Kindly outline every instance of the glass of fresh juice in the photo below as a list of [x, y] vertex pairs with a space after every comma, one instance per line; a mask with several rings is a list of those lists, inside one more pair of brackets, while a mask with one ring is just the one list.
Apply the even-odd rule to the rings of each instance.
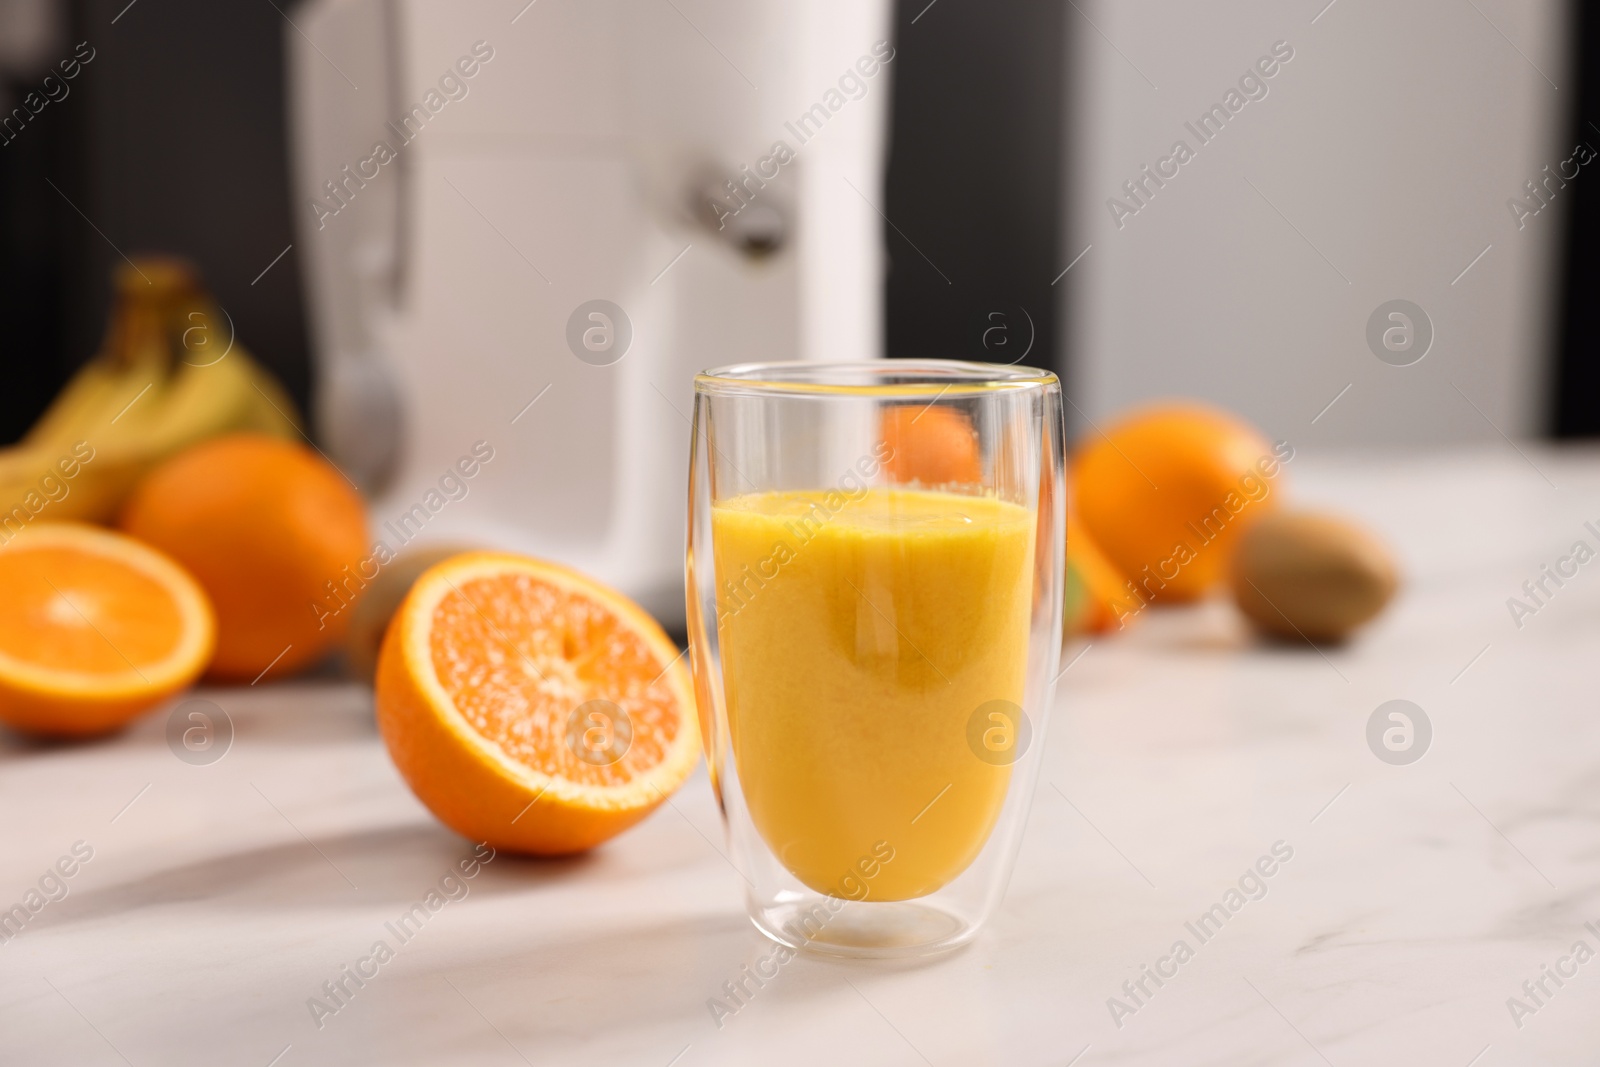
[[973, 938], [1003, 896], [1033, 792], [1060, 650], [1064, 553], [1063, 426], [1059, 381], [1046, 370], [962, 362], [887, 360], [872, 363], [751, 363], [708, 371], [696, 378], [687, 562], [689, 639], [710, 774], [727, 822], [731, 861], [746, 881], [749, 916], [765, 935], [791, 948], [842, 956], [918, 956], [949, 950]]

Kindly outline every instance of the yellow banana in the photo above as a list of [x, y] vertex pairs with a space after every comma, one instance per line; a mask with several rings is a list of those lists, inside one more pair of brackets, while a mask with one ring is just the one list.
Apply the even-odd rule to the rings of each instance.
[[85, 497], [93, 497], [100, 492], [89, 472], [91, 466], [81, 458], [93, 454], [85, 445], [75, 451], [70, 450], [58, 456], [51, 454], [47, 462], [43, 458], [27, 477], [0, 479], [0, 544], [7, 540], [36, 517], [60, 521], [87, 518], [103, 509], [83, 506]]
[[91, 422], [98, 421], [100, 414], [110, 402], [110, 393], [118, 384], [121, 371], [105, 359], [97, 358], [85, 364], [67, 384], [45, 412], [21, 440], [23, 446], [48, 449], [78, 438]]
[[49, 465], [79, 442], [125, 419], [136, 405], [143, 404], [165, 384], [166, 368], [145, 351], [143, 358], [124, 360], [102, 354], [83, 366], [16, 447], [0, 450], [0, 481], [20, 467], [30, 470]]
[[[295, 407], [279, 383], [230, 337], [223, 343], [219, 312], [199, 289], [191, 269], [173, 260], [142, 260], [138, 268], [120, 270], [117, 279], [118, 298], [102, 353], [78, 372], [18, 446], [0, 449], [0, 544], [35, 516], [56, 520], [110, 521], [137, 480], [151, 467], [188, 446], [221, 434], [245, 429], [293, 438], [300, 433]], [[224, 354], [214, 355], [216, 344], [225, 344]]]
[[233, 354], [208, 365], [180, 364], [158, 401], [150, 408], [147, 419], [110, 442], [108, 447], [115, 453], [149, 461], [157, 461], [188, 445], [233, 430], [247, 418], [253, 409], [254, 388], [246, 360]]
[[278, 380], [261, 365], [251, 360], [249, 364], [252, 380], [253, 408], [239, 429], [269, 434], [294, 440], [302, 437], [303, 429], [296, 405]]

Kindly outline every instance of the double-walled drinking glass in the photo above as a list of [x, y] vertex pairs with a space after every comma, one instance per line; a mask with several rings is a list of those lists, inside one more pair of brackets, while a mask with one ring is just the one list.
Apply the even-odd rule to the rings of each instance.
[[748, 883], [749, 916], [765, 935], [792, 948], [843, 956], [924, 955], [956, 947], [973, 937], [1004, 894], [1037, 774], [1061, 641], [1064, 552], [1063, 429], [1059, 383], [1048, 371], [970, 363], [897, 360], [846, 364], [794, 363], [748, 364], [709, 371], [697, 377], [687, 559], [689, 632], [703, 736], [735, 863]]

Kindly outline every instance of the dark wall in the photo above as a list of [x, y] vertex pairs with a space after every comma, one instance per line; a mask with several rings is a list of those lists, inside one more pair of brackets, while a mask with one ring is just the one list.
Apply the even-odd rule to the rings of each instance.
[[893, 116], [883, 213], [889, 261], [886, 314], [887, 354], [897, 357], [953, 358], [1054, 367], [1060, 335], [1056, 278], [1066, 264], [1058, 253], [1065, 174], [1062, 161], [1067, 5], [1052, 0], [918, 0], [899, 0], [896, 5]]
[[[64, 108], [78, 99], [76, 90], [58, 105], [52, 104], [0, 146], [0, 371], [5, 375], [0, 390], [0, 443], [8, 443], [18, 437], [64, 381], [72, 361], [66, 356], [63, 324], [67, 316], [63, 290], [69, 271], [69, 254], [62, 241], [67, 205], [48, 187], [47, 176], [60, 180], [73, 168], [69, 164], [72, 139], [59, 119]], [[8, 77], [4, 97], [16, 105], [34, 84]], [[80, 86], [90, 75], [87, 70], [74, 81]]]
[[[62, 59], [82, 41], [95, 51], [62, 100], [46, 107], [11, 143], [0, 147], [0, 207], [6, 226], [0, 234], [0, 321], [22, 323], [0, 343], [10, 387], [0, 392], [0, 441], [17, 438], [69, 374], [96, 350], [104, 326], [112, 267], [141, 252], [175, 253], [191, 259], [236, 325], [239, 342], [273, 369], [303, 405], [308, 381], [307, 342], [297, 258], [293, 249], [252, 286], [252, 282], [291, 241], [283, 80], [283, 16], [269, 3], [215, 3], [192, 0], [79, 0], [71, 5]], [[31, 86], [25, 77], [13, 88], [24, 92]]]
[[[1560, 338], [1551, 393], [1551, 428], [1557, 437], [1587, 437], [1600, 435], [1600, 183], [1587, 172], [1573, 184], [1565, 252], [1566, 264]], [[1593, 4], [1574, 0], [1572, 22], [1576, 30], [1573, 41], [1572, 68], [1577, 82], [1571, 117], [1571, 144], [1582, 142], [1600, 150], [1600, 133], [1590, 121], [1600, 121], [1600, 13]]]

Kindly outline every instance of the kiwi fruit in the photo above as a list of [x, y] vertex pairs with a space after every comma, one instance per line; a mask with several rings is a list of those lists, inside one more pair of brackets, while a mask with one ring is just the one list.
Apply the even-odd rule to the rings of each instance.
[[1231, 591], [1240, 610], [1266, 635], [1279, 639], [1340, 642], [1383, 610], [1400, 585], [1397, 567], [1389, 550], [1367, 531], [1339, 517], [1317, 512], [1291, 510], [1265, 514], [1244, 531], [1234, 553], [1230, 575]]

